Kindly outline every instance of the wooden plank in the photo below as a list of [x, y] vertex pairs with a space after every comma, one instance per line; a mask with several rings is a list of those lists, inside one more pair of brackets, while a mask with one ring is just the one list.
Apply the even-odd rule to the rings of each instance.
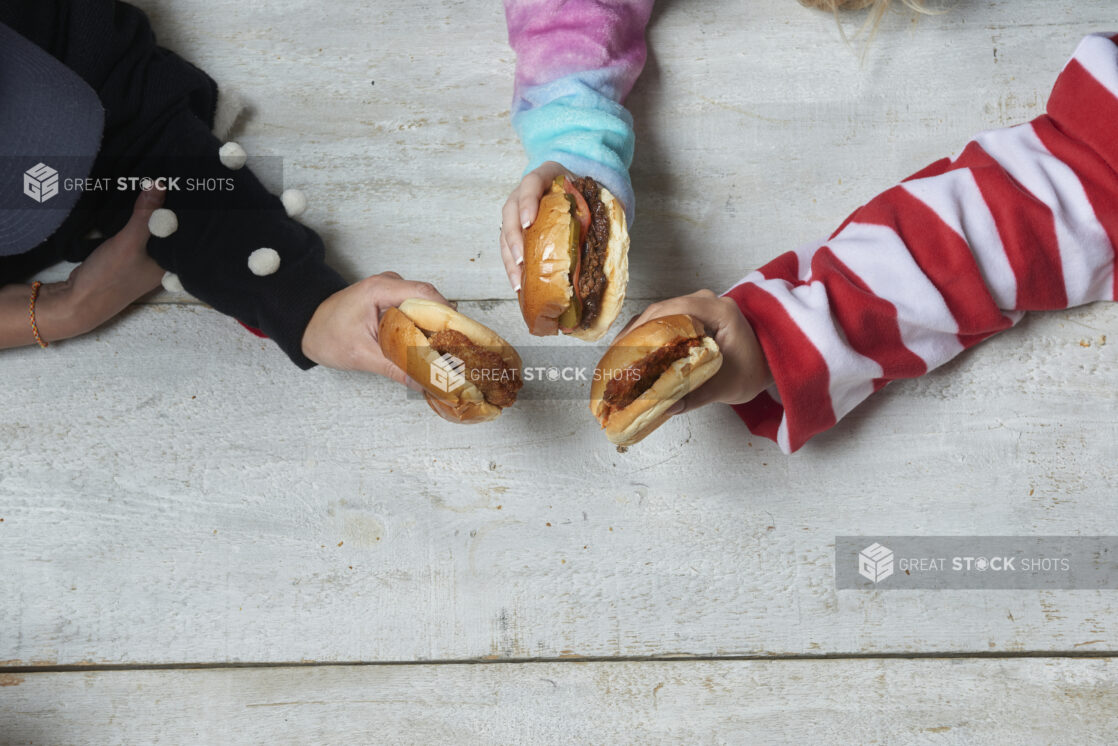
[[457, 744], [684, 743], [1110, 743], [1118, 723], [1118, 677], [1113, 659], [930, 660], [837, 660], [373, 666], [23, 674], [0, 677], [0, 741], [6, 744], [201, 743], [453, 743]]
[[[1027, 0], [953, 5], [947, 13], [915, 19], [907, 12], [890, 13], [862, 63], [856, 45], [844, 43], [832, 18], [788, 0], [711, 0], [698, 9], [682, 2], [662, 2], [649, 31], [651, 61], [628, 102], [637, 120], [638, 147], [633, 173], [640, 206], [633, 232], [632, 297], [663, 298], [706, 287], [718, 290], [787, 249], [830, 233], [853, 208], [928, 163], [958, 150], [978, 131], [1024, 121], [1041, 113], [1051, 85], [1081, 35], [1114, 26], [1113, 4], [1107, 0]], [[163, 41], [249, 99], [255, 112], [240, 138], [250, 153], [284, 157], [284, 184], [305, 190], [311, 202], [305, 221], [323, 233], [335, 263], [353, 278], [392, 268], [407, 277], [431, 280], [451, 298], [510, 298], [496, 245], [499, 211], [525, 162], [508, 117], [514, 65], [499, 4], [339, 0], [313, 8], [313, 21], [301, 1], [235, 2], [141, 0]]]
[[[610, 447], [585, 409], [586, 384], [572, 384], [561, 399], [524, 401], [494, 423], [468, 428], [444, 423], [396, 386], [370, 376], [294, 369], [270, 343], [250, 336], [225, 317], [200, 307], [156, 306], [137, 309], [101, 333], [44, 351], [30, 348], [0, 355], [0, 479], [0, 660], [12, 665], [242, 661], [398, 661], [535, 657], [1113, 650], [1118, 639], [1118, 602], [1110, 592], [835, 592], [832, 538], [852, 534], [1118, 534], [1113, 501], [1118, 478], [1118, 393], [1112, 382], [1118, 351], [1103, 338], [1118, 322], [1118, 307], [1101, 304], [1065, 313], [1037, 315], [922, 380], [891, 386], [796, 456], [784, 457], [769, 443], [753, 439], [730, 410], [716, 406], [679, 418], [623, 456]], [[462, 304], [462, 310], [507, 335], [532, 366], [553, 353], [528, 338], [513, 302]], [[565, 343], [572, 356], [588, 347]]]

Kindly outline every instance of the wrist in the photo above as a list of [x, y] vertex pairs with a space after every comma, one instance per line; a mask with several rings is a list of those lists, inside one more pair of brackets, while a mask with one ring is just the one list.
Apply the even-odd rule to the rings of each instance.
[[752, 324], [734, 298], [730, 296], [724, 295], [719, 297], [719, 302], [724, 304], [730, 317], [726, 324], [732, 331], [727, 339], [730, 349], [722, 351], [735, 370], [735, 394], [727, 403], [742, 404], [748, 402], [774, 384], [774, 379], [766, 357], [764, 349]]
[[315, 341], [317, 334], [318, 318], [323, 312], [325, 301], [318, 306], [304, 330], [300, 343], [300, 349], [303, 355], [309, 360], [316, 364], [322, 364], [318, 358]]
[[751, 362], [751, 373], [749, 377], [749, 401], [753, 398], [774, 384], [774, 379], [762, 346], [747, 319], [745, 320], [748, 352], [748, 358]]
[[305, 358], [316, 365], [323, 365], [330, 367], [325, 349], [324, 339], [328, 335], [329, 321], [332, 311], [334, 294], [329, 296], [320, 303], [312, 314], [303, 332], [300, 342], [300, 350]]
[[41, 336], [48, 342], [64, 340], [82, 334], [79, 326], [81, 302], [77, 297], [77, 292], [71, 282], [67, 281], [43, 284], [40, 289], [35, 304], [35, 322]]

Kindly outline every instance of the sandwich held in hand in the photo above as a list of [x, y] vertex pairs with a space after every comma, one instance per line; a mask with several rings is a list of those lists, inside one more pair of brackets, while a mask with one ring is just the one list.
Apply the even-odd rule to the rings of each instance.
[[621, 446], [634, 445], [670, 418], [667, 412], [674, 403], [710, 379], [722, 365], [722, 355], [713, 338], [706, 336], [703, 324], [690, 315], [678, 314], [653, 319], [631, 330], [616, 340], [598, 363], [591, 388], [590, 409], [604, 429], [610, 441]]
[[384, 355], [424, 388], [425, 397], [433, 410], [442, 417], [452, 422], [470, 424], [494, 419], [507, 407], [513, 404], [522, 385], [521, 360], [516, 350], [492, 330], [447, 306], [433, 301], [412, 298], [385, 312], [379, 324], [379, 341]]
[[628, 278], [627, 256], [629, 240], [623, 207], [610, 192], [590, 177], [571, 179], [560, 175], [542, 198], [536, 219], [525, 231], [523, 279], [519, 297], [522, 313], [531, 333], [538, 336], [553, 335], [560, 331], [586, 341], [595, 341], [604, 335], [621, 310]]

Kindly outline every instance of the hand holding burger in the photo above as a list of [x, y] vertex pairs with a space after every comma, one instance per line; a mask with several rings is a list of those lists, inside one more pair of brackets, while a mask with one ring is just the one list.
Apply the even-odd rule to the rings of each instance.
[[380, 319], [389, 309], [410, 298], [421, 298], [444, 304], [448, 302], [430, 283], [403, 280], [396, 272], [385, 272], [363, 279], [335, 293], [322, 302], [315, 311], [302, 337], [302, 352], [317, 364], [340, 370], [360, 370], [382, 375], [413, 388], [419, 388], [418, 384], [410, 380], [405, 372], [386, 357], [378, 340]]
[[[557, 164], [547, 164], [527, 176], [521, 188], [524, 193], [513, 198], [506, 204], [501, 246], [511, 278], [513, 263], [521, 263], [519, 278], [515, 283], [524, 319], [532, 335], [547, 336], [561, 332], [586, 341], [594, 341], [602, 337], [616, 318], [624, 299], [628, 276], [628, 258], [629, 237], [623, 206], [613, 195], [591, 177], [572, 177]], [[544, 175], [555, 172], [551, 165], [560, 169], [532, 211], [528, 209]], [[516, 256], [505, 237], [508, 232], [522, 248], [522, 256]], [[520, 219], [526, 230], [521, 234], [507, 226], [510, 219]], [[521, 213], [510, 207], [515, 198]]]
[[556, 177], [564, 175], [574, 180], [574, 175], [558, 163], [549, 161], [528, 173], [510, 195], [502, 209], [502, 219], [499, 243], [503, 263], [513, 292], [519, 292], [522, 285], [522, 267], [524, 263], [524, 231], [535, 221], [542, 197], [550, 188]]
[[[612, 441], [625, 446], [639, 441], [672, 416], [715, 402], [736, 404], [748, 402], [773, 383], [762, 349], [751, 327], [733, 300], [703, 289], [689, 295], [654, 303], [626, 325], [600, 363], [591, 395], [591, 409]], [[635, 389], [619, 373], [628, 370], [628, 378], [644, 379]], [[612, 376], [619, 379], [612, 387], [607, 382]]]

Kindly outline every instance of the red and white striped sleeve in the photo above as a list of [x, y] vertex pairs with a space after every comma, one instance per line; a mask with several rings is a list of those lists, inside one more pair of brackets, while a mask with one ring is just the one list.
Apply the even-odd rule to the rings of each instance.
[[829, 239], [780, 256], [727, 291], [754, 328], [774, 376], [774, 385], [751, 402], [734, 407], [753, 433], [774, 439], [787, 454], [834, 424], [868, 396], [892, 380], [919, 376], [1020, 320], [1025, 311], [1059, 309], [1118, 297], [1114, 255], [1118, 240], [1118, 35], [1093, 35], [1083, 40], [1055, 83], [1045, 114], [1030, 123], [980, 134], [955, 158], [938, 161], [856, 210]]

